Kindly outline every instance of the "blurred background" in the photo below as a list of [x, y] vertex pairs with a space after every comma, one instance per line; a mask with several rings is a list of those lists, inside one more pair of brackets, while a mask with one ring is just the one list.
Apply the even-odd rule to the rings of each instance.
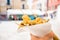
[[[57, 9], [57, 7], [60, 4], [60, 0], [0, 0], [0, 20], [4, 20], [4, 18], [5, 18], [5, 20], [8, 20], [8, 18], [6, 17], [7, 16], [7, 14], [10, 14], [11, 13], [11, 15], [9, 15], [13, 17], [14, 15], [12, 15], [12, 14], [15, 14], [15, 16], [18, 16], [18, 13], [17, 13], [19, 9], [21, 12], [22, 12], [22, 15], [19, 15], [19, 16], [22, 16], [24, 13], [23, 11], [20, 10], [30, 10], [30, 12], [27, 11], [28, 13], [27, 14], [31, 13], [31, 14], [43, 14], [43, 15], [37, 15], [37, 16], [41, 16], [44, 17], [45, 14], [47, 16], [48, 13], [51, 16], [51, 19], [53, 17], [52, 15], [55, 15], [55, 13], [54, 10], [56, 10]], [[36, 13], [31, 11], [31, 10], [39, 10], [39, 12]], [[15, 13], [13, 10], [17, 10]], [[20, 18], [18, 17], [19, 18], [19, 20], [22, 20], [20, 19], [21, 17]], [[10, 10], [10, 13], [8, 12]], [[51, 11], [53, 11], [52, 13]], [[21, 14], [20, 12], [19, 14]], [[11, 17], [9, 17], [11, 19]], [[14, 12], [14, 13], [11, 12]], [[32, 15], [29, 15], [32, 16]], [[39, 13], [39, 12], [41, 12]], [[49, 11], [50, 11], [50, 12]], [[31, 12], [32, 12], [32, 13]], [[26, 13], [25, 13], [26, 14]], [[17, 15], [16, 15], [17, 14]], [[5, 16], [5, 17], [4, 17]], [[14, 20], [14, 19], [13, 20]]]

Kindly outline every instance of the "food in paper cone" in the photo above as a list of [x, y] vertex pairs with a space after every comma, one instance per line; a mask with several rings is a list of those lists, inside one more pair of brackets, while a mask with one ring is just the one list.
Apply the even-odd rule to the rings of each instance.
[[48, 21], [48, 23], [41, 24], [33, 25], [29, 27], [31, 34], [32, 34], [38, 37], [43, 37], [47, 34], [51, 32], [51, 25]]
[[51, 25], [48, 21], [50, 20], [43, 19], [39, 17], [35, 18], [37, 19], [31, 20], [28, 15], [23, 15], [22, 17], [23, 21], [20, 23], [19, 28], [26, 27], [28, 27], [31, 33], [32, 34], [39, 37], [42, 37], [47, 34], [51, 31]]

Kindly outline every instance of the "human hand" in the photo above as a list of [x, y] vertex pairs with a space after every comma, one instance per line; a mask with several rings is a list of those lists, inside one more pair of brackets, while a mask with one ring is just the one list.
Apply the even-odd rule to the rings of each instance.
[[53, 38], [53, 32], [50, 32], [50, 33], [41, 38], [33, 35], [31, 33], [31, 40], [51, 40], [49, 39]]

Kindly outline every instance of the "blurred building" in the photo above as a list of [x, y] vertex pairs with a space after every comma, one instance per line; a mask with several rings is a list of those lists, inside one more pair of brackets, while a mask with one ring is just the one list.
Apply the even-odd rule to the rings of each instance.
[[59, 4], [60, 6], [60, 0], [48, 0], [48, 4], [47, 2], [48, 6], [47, 8], [49, 9], [47, 10], [55, 10], [56, 9]]
[[6, 12], [6, 6], [7, 8], [6, 4], [6, 0], [0, 0], [0, 14], [2, 12]]
[[0, 13], [5, 13], [7, 11], [5, 10], [12, 9], [38, 9], [42, 11], [46, 11], [47, 9], [50, 10], [55, 9], [56, 8], [59, 3], [60, 5], [60, 0], [0, 0]]
[[11, 0], [11, 5], [13, 9], [28, 9], [27, 0]]
[[0, 0], [0, 14], [2, 12], [6, 12], [6, 10], [11, 9], [28, 9], [27, 0]]

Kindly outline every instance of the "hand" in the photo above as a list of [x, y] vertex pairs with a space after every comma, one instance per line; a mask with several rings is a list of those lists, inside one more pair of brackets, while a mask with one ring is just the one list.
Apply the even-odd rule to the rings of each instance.
[[32, 35], [31, 36], [31, 40], [48, 40], [52, 38], [53, 38], [53, 32], [50, 32], [50, 33], [46, 35], [42, 38]]

